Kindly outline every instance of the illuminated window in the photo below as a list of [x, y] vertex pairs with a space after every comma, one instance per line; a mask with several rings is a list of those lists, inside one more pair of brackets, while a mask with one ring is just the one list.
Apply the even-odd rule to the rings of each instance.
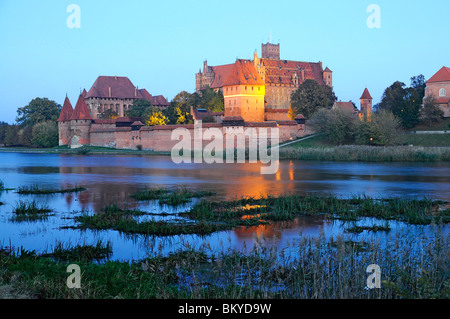
[[446, 96], [446, 90], [443, 88], [441, 88], [439, 92], [439, 96]]

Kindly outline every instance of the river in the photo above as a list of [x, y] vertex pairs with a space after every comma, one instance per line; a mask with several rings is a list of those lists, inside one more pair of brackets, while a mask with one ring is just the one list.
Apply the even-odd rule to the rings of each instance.
[[[172, 187], [181, 185], [193, 190], [209, 190], [216, 193], [212, 200], [239, 198], [243, 196], [275, 195], [285, 193], [305, 194], [309, 193], [330, 194], [346, 197], [358, 194], [376, 197], [430, 197], [434, 199], [448, 200], [450, 196], [450, 163], [384, 163], [328, 162], [280, 160], [278, 173], [270, 175], [260, 175], [260, 164], [174, 164], [169, 156], [88, 155], [39, 154], [9, 153], [0, 153], [0, 178], [8, 189], [37, 184], [42, 187], [55, 188], [78, 185], [88, 188], [85, 192], [47, 195], [20, 195], [14, 190], [0, 192], [0, 202], [4, 203], [0, 208], [0, 246], [20, 247], [41, 252], [51, 250], [57, 243], [70, 244], [92, 244], [99, 240], [112, 242], [114, 260], [135, 260], [157, 252], [167, 253], [187, 247], [198, 247], [206, 244], [214, 249], [251, 247], [263, 241], [281, 248], [305, 235], [318, 236], [321, 232], [331, 236], [341, 234], [343, 229], [342, 221], [328, 220], [320, 216], [298, 218], [291, 222], [247, 228], [242, 227], [229, 231], [219, 232], [206, 236], [189, 235], [165, 237], [128, 235], [114, 231], [82, 231], [65, 227], [73, 225], [73, 217], [85, 210], [97, 212], [108, 204], [117, 203], [123, 207], [144, 209], [157, 214], [164, 212], [169, 214], [158, 218], [163, 219], [177, 218], [175, 213], [187, 210], [192, 204], [179, 207], [161, 206], [153, 201], [141, 202], [134, 201], [131, 196], [135, 191], [152, 186]], [[51, 207], [53, 213], [46, 220], [21, 222], [12, 221], [12, 209], [19, 200], [26, 200], [37, 199]], [[390, 221], [392, 230], [389, 235], [414, 227], [416, 232], [428, 233], [426, 226], [407, 226], [403, 223]], [[355, 240], [359, 240], [364, 234], [350, 235]]]

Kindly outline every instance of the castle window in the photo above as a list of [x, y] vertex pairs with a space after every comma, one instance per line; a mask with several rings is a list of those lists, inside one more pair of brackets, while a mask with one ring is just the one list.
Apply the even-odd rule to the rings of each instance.
[[245, 86], [245, 90], [247, 90], [247, 86]]
[[439, 96], [446, 96], [446, 90], [443, 88], [442, 87], [439, 91]]

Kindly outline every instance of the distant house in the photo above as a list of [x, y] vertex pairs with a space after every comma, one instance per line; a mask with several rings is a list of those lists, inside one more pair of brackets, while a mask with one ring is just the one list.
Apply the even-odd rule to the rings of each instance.
[[433, 96], [435, 99], [435, 101], [444, 112], [444, 117], [450, 117], [450, 68], [444, 66], [427, 81], [426, 84], [424, 100], [429, 96]]
[[337, 109], [350, 112], [353, 114], [357, 115], [359, 111], [358, 110], [355, 106], [351, 100], [347, 102], [339, 101], [335, 101], [335, 103], [333, 105], [332, 109]]
[[370, 94], [370, 93], [366, 87], [360, 98], [360, 111], [351, 100], [347, 102], [337, 101], [333, 104], [332, 109], [337, 109], [346, 111], [350, 112], [356, 116], [358, 116], [361, 120], [365, 120], [370, 121], [372, 114], [372, 103], [373, 99]]
[[162, 109], [166, 109], [170, 104], [162, 95], [153, 96], [145, 89], [138, 89], [127, 77], [113, 76], [99, 76], [88, 92], [84, 90], [82, 94], [91, 113], [93, 119], [98, 119], [105, 110], [110, 109], [117, 113], [121, 117], [125, 116], [125, 111], [129, 109], [134, 101], [138, 99], [143, 99], [149, 101], [154, 106], [156, 106]]
[[200, 120], [202, 121], [206, 121], [210, 119], [213, 119], [215, 123], [222, 123], [222, 121], [224, 117], [224, 112], [213, 112], [209, 110], [200, 108], [201, 109], [194, 109], [191, 105], [191, 114], [193, 117], [195, 123], [196, 123]]

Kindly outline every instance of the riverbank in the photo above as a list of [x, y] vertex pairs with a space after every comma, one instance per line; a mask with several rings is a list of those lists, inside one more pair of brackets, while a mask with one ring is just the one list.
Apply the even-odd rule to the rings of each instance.
[[[445, 146], [437, 147], [413, 146], [391, 146], [387, 147], [355, 145], [331, 146], [326, 144], [322, 141], [320, 136], [309, 138], [299, 142], [279, 147], [279, 159], [289, 159], [323, 161], [346, 161], [369, 162], [429, 162], [450, 161], [450, 147]], [[11, 152], [22, 153], [84, 155], [90, 154], [97, 155], [140, 155], [144, 156], [163, 155], [170, 156], [171, 152], [160, 152], [149, 150], [140, 150], [118, 149], [88, 146], [76, 149], [70, 149], [66, 147], [57, 147], [48, 149], [28, 148], [0, 148], [0, 152]], [[416, 139], [423, 139], [423, 137], [416, 137]]]

